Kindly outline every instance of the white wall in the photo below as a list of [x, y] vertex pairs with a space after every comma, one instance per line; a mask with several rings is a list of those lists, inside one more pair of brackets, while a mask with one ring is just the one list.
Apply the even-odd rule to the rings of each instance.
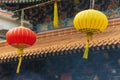
[[[7, 29], [8, 30], [13, 28], [16, 27], [20, 26], [20, 21], [17, 21], [10, 16], [6, 14], [8, 13], [0, 13], [0, 30], [5, 29]], [[27, 27], [30, 25], [28, 23], [24, 25]]]

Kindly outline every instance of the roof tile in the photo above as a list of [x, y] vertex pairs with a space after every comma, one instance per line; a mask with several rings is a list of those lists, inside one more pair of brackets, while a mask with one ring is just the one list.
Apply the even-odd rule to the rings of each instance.
[[[23, 55], [24, 57], [29, 56], [41, 54], [43, 54], [47, 55], [47, 53], [48, 53], [52, 55], [56, 55], [51, 53], [55, 53], [54, 52], [58, 55], [56, 52], [58, 52], [66, 50], [71, 50], [85, 47], [86, 39], [85, 34], [83, 34], [77, 31], [72, 27], [68, 27], [70, 28], [67, 28], [56, 30], [46, 32], [42, 32], [38, 34], [37, 35], [37, 39], [36, 43], [32, 46], [28, 48], [24, 49], [24, 53], [26, 54]], [[113, 44], [114, 45], [119, 43], [120, 45], [120, 35], [119, 33], [120, 29], [119, 24], [120, 26], [120, 19], [115, 19], [117, 20], [110, 20], [109, 23], [109, 27], [107, 28], [105, 32], [97, 34], [94, 35], [92, 40], [90, 42], [90, 47], [97, 47], [104, 46], [108, 45], [108, 46]], [[0, 58], [1, 60], [13, 58], [18, 57], [18, 54], [16, 54], [17, 48], [14, 48], [7, 44], [6, 41], [0, 43]]]

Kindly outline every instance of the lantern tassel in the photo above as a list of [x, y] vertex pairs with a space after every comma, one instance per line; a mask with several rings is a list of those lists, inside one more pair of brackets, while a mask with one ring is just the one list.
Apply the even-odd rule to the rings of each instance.
[[22, 62], [22, 56], [21, 58], [20, 56], [19, 61], [16, 72], [18, 75], [20, 71], [20, 67]]
[[[22, 61], [22, 56], [20, 56], [17, 68], [16, 73], [19, 74]], [[24, 54], [23, 53], [23, 49], [19, 48], [18, 49], [17, 53], [20, 55]]]
[[55, 0], [54, 5], [54, 28], [58, 28], [58, 12], [57, 1]]
[[89, 46], [89, 40], [93, 39], [92, 38], [93, 33], [87, 33], [87, 38], [85, 50], [83, 57], [84, 59], [88, 59]]
[[89, 47], [89, 40], [87, 40], [86, 43], [85, 51], [83, 57], [84, 59], [88, 59], [88, 55]]

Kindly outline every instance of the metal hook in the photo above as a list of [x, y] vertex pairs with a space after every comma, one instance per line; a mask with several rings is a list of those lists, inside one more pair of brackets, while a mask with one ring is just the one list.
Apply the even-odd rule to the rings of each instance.
[[90, 9], [94, 9], [94, 7], [95, 1], [94, 0], [90, 0]]
[[22, 9], [21, 12], [21, 26], [23, 26], [24, 14], [24, 9]]

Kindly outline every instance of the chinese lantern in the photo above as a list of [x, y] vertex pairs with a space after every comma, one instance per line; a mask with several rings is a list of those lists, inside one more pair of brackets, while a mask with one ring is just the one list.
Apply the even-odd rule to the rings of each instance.
[[92, 39], [93, 34], [103, 32], [106, 28], [108, 24], [108, 20], [106, 16], [106, 15], [101, 12], [97, 10], [91, 9], [87, 9], [89, 10], [85, 10], [80, 12], [75, 16], [74, 21], [74, 26], [76, 29], [77, 30], [81, 32], [86, 34], [87, 38], [86, 44], [86, 48], [84, 53], [83, 58], [87, 59], [88, 57], [89, 44], [89, 40]]
[[20, 56], [18, 66], [16, 72], [17, 73], [19, 73], [20, 69], [20, 67], [22, 60], [22, 55], [24, 54], [23, 49], [33, 45], [35, 43], [36, 39], [36, 34], [32, 31], [29, 29], [22, 26], [21, 26], [17, 28], [14, 28], [10, 30], [6, 33], [6, 39], [8, 43], [9, 44], [16, 48], [18, 48], [18, 51], [17, 52]]

